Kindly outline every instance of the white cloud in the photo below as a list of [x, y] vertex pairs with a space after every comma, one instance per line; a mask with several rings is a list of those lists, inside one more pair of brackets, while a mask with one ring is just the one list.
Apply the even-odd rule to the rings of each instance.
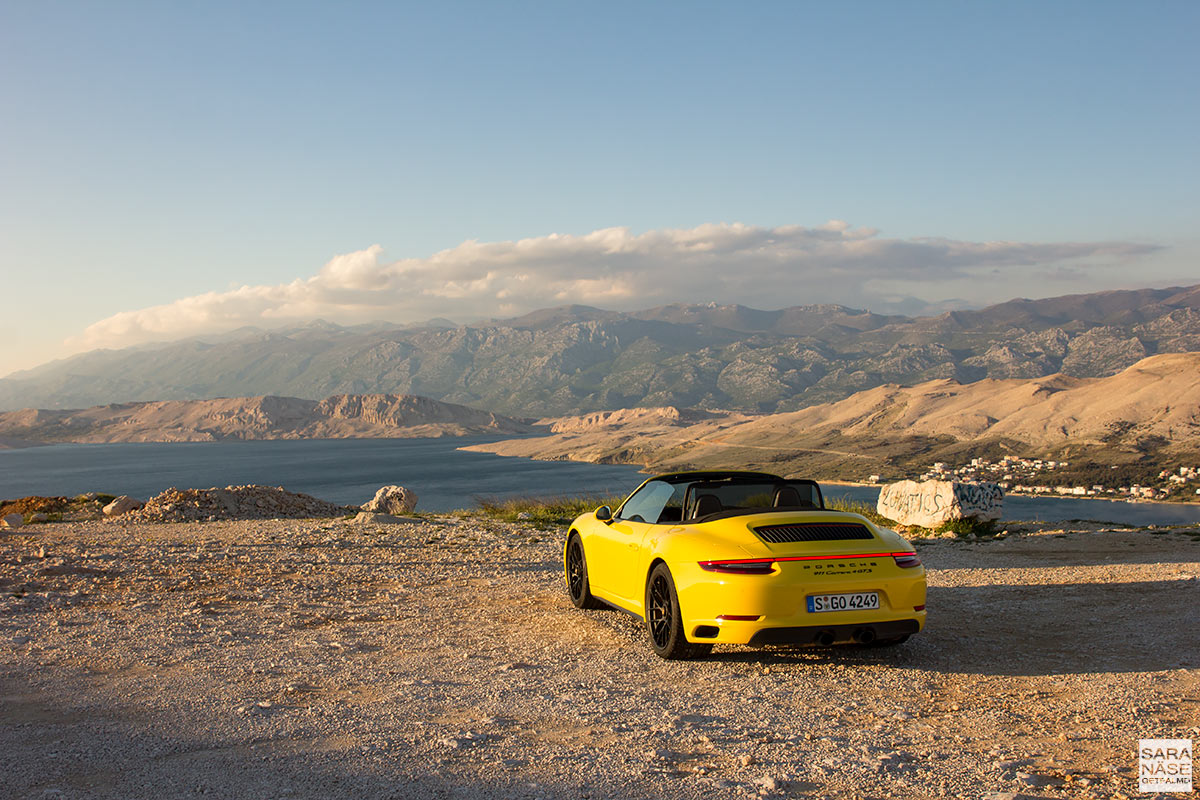
[[516, 241], [486, 242], [470, 241], [428, 257], [383, 262], [381, 245], [335, 257], [311, 277], [273, 286], [248, 286], [184, 298], [165, 305], [119, 313], [93, 324], [67, 343], [78, 348], [115, 347], [227, 330], [246, 325], [273, 326], [320, 317], [343, 324], [379, 320], [411, 322], [437, 317], [465, 320], [520, 313], [548, 306], [577, 303], [629, 310], [674, 302], [738, 302], [767, 309], [821, 301], [868, 305], [901, 287], [910, 295], [977, 278], [984, 271], [1000, 269], [1003, 283], [1012, 287], [1023, 276], [1063, 267], [1066, 261], [1120, 262], [1161, 249], [1155, 246], [1119, 242], [1061, 243], [973, 242], [935, 238], [889, 239], [868, 228], [856, 228], [837, 220], [812, 228], [794, 225], [766, 228], [739, 224], [706, 224], [690, 229], [663, 229], [635, 235], [626, 228], [601, 229], [584, 235], [555, 234]]

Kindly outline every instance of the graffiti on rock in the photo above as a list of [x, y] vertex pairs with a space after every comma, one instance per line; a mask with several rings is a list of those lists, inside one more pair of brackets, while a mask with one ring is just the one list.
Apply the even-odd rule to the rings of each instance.
[[996, 483], [963, 483], [947, 481], [928, 481], [919, 483], [909, 480], [891, 484], [882, 488], [877, 505], [879, 513], [902, 524], [934, 527], [946, 521], [970, 517], [980, 520], [991, 520], [1000, 518], [1003, 498], [1003, 490]]

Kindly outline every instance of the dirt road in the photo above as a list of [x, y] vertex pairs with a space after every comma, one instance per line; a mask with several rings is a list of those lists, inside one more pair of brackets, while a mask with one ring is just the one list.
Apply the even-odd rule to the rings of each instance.
[[930, 570], [928, 630], [895, 649], [761, 650], [727, 646], [700, 663], [667, 663], [652, 655], [639, 622], [618, 612], [582, 612], [572, 608], [559, 584], [559, 534], [471, 518], [446, 517], [411, 525], [365, 526], [339, 521], [273, 521], [127, 525], [97, 522], [33, 526], [0, 536], [0, 797], [432, 798], [1049, 797], [1137, 797], [1134, 753], [1138, 737], [1200, 738], [1200, 538], [1175, 532], [1027, 533], [985, 543], [931, 542], [918, 547]]

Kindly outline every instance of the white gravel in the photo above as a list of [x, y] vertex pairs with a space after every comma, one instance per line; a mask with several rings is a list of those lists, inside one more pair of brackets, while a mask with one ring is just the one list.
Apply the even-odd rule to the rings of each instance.
[[0, 535], [0, 798], [362, 798], [1091, 797], [1137, 796], [1135, 751], [1138, 737], [1200, 738], [1200, 539], [1175, 532], [1120, 531], [1040, 532], [973, 544], [938, 540], [918, 547], [930, 570], [928, 629], [900, 648], [882, 649], [766, 650], [722, 646], [702, 662], [662, 662], [650, 652], [640, 621], [618, 612], [579, 612], [567, 601], [559, 573], [560, 532], [470, 518], [443, 517], [409, 525], [364, 525], [338, 521], [284, 520], [166, 524], [91, 522], [36, 525]]

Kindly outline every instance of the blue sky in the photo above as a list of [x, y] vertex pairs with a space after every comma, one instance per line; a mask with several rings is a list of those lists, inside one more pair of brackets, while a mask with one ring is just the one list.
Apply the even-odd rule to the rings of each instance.
[[[1197, 170], [1200, 4], [1192, 3], [469, 3], [31, 3], [6, 1], [0, 9], [0, 262], [8, 303], [0, 322], [0, 374], [76, 351], [318, 315], [344, 322], [441, 316], [467, 320], [568, 301], [634, 309], [679, 299], [781, 306], [820, 300], [879, 306], [908, 295], [929, 301], [963, 298], [974, 304], [1075, 291], [1199, 282]], [[588, 236], [615, 227], [624, 235]], [[726, 276], [753, 276], [753, 287]]]

